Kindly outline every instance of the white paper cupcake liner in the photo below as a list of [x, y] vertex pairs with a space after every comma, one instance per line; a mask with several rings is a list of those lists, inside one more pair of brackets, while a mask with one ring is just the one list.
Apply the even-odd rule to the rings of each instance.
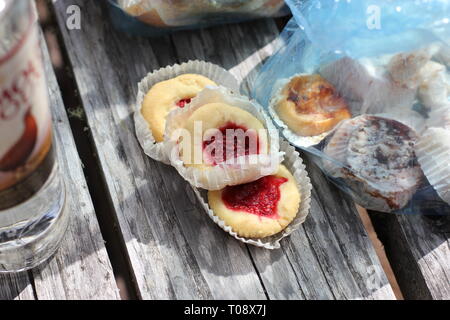
[[208, 200], [207, 191], [193, 187], [195, 193], [210, 218], [221, 228], [236, 239], [244, 243], [268, 249], [276, 249], [280, 248], [280, 241], [284, 238], [288, 236], [294, 231], [298, 229], [305, 220], [310, 210], [311, 194], [312, 186], [304, 164], [297, 151], [286, 141], [282, 140], [280, 144], [281, 149], [285, 154], [285, 158], [282, 164], [292, 173], [299, 189], [301, 196], [301, 200], [299, 210], [296, 217], [294, 219], [284, 230], [274, 235], [263, 238], [248, 238], [240, 237], [237, 233], [233, 231], [231, 227], [226, 225], [224, 221], [217, 217], [208, 205]]
[[444, 201], [450, 204], [450, 129], [438, 128], [429, 128], [419, 139], [418, 143], [416, 145], [416, 152], [418, 159], [423, 171], [429, 182]]
[[329, 173], [335, 175], [339, 175], [340, 169], [345, 166], [347, 166], [346, 160], [349, 141], [351, 137], [351, 133], [359, 127], [365, 120], [365, 116], [361, 116], [356, 118], [348, 119], [343, 121], [338, 125], [330, 136], [324, 149], [323, 154], [327, 156], [327, 159], [324, 159], [323, 164], [324, 169]]
[[[219, 190], [228, 185], [235, 185], [256, 180], [263, 176], [272, 174], [277, 170], [278, 164], [282, 161], [283, 153], [279, 151], [279, 139], [278, 132], [275, 128], [270, 119], [255, 101], [251, 101], [247, 98], [233, 93], [228, 89], [223, 87], [215, 88], [209, 87], [200, 92], [191, 102], [191, 103], [182, 109], [176, 109], [171, 112], [167, 119], [165, 133], [165, 142], [166, 153], [170, 158], [171, 164], [176, 168], [180, 175], [192, 185], [196, 187], [211, 190]], [[269, 150], [268, 154], [264, 155], [263, 154], [237, 157], [235, 165], [221, 164], [204, 170], [194, 167], [186, 167], [179, 155], [177, 141], [171, 140], [172, 134], [178, 129], [183, 127], [185, 122], [194, 111], [206, 104], [219, 102], [238, 107], [250, 113], [261, 122], [267, 130]], [[255, 158], [257, 161], [248, 161]]]
[[141, 146], [146, 154], [153, 159], [168, 164], [170, 163], [169, 159], [165, 152], [164, 146], [164, 142], [156, 142], [153, 136], [152, 131], [150, 126], [141, 113], [142, 104], [147, 93], [156, 83], [174, 78], [180, 75], [188, 73], [199, 74], [204, 76], [210, 79], [216, 83], [239, 93], [239, 84], [235, 77], [230, 73], [224, 69], [214, 64], [202, 61], [190, 61], [188, 62], [166, 67], [150, 73], [138, 84], [138, 91], [135, 108], [134, 117], [136, 135]]
[[447, 102], [447, 103], [435, 109], [432, 109], [429, 114], [429, 117], [426, 124], [428, 128], [443, 128], [449, 130], [450, 130], [450, 102]]

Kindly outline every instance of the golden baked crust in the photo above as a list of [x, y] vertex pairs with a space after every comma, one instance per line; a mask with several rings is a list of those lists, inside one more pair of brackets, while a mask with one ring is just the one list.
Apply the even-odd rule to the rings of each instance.
[[293, 176], [285, 166], [280, 165], [278, 172], [272, 176], [284, 178], [288, 180], [279, 186], [280, 194], [280, 198], [277, 204], [277, 209], [276, 216], [272, 217], [267, 217], [243, 211], [239, 211], [228, 208], [224, 201], [222, 196], [225, 189], [208, 192], [208, 199], [209, 205], [215, 214], [229, 226], [240, 236], [251, 238], [261, 238], [273, 235], [280, 232], [288, 226], [296, 216], [299, 209], [301, 196], [295, 180]]
[[339, 96], [335, 89], [332, 85], [319, 75], [316, 74], [312, 75], [301, 75], [292, 78], [286, 86], [282, 89], [281, 94], [275, 106], [275, 110], [282, 121], [286, 123], [290, 130], [301, 136], [316, 136], [332, 129], [341, 121], [351, 117], [347, 104], [343, 98]]
[[126, 8], [125, 9], [126, 12], [131, 15], [135, 17], [139, 20], [143, 22], [152, 26], [159, 27], [167, 27], [167, 24], [164, 22], [159, 14], [156, 9], [147, 9], [140, 3], [137, 4], [133, 5]]
[[190, 99], [194, 97], [208, 85], [217, 86], [215, 82], [201, 75], [195, 74], [184, 74], [175, 78], [157, 83], [149, 91], [146, 95], [143, 102], [141, 112], [144, 118], [148, 123], [156, 142], [162, 142], [167, 115], [172, 109], [176, 108], [179, 101], [186, 99]]
[[[240, 108], [223, 103], [209, 103], [211, 104], [206, 104], [196, 110], [192, 114], [187, 120], [184, 127], [191, 135], [192, 139], [193, 139], [191, 156], [192, 158], [196, 150], [203, 150], [205, 142], [203, 138], [208, 135], [207, 132], [214, 132], [214, 129], [219, 129], [230, 124], [234, 127], [240, 127], [245, 128], [245, 132], [252, 130], [258, 139], [259, 147], [258, 153], [263, 154], [267, 154], [268, 150], [267, 142], [268, 140], [267, 133], [263, 124], [255, 117], [250, 113]], [[193, 159], [184, 159], [185, 166], [194, 166], [198, 168], [206, 169], [212, 166], [203, 155], [203, 160], [201, 164], [194, 163]], [[195, 129], [196, 124], [201, 123], [201, 133], [202, 139], [195, 138], [195, 134], [197, 131]]]

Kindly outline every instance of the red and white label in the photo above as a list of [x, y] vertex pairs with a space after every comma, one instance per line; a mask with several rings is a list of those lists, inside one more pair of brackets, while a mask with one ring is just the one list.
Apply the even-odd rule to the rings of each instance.
[[0, 59], [0, 191], [12, 186], [35, 169], [45, 156], [51, 143], [51, 120], [46, 81], [42, 61], [37, 28], [33, 25], [18, 43]]

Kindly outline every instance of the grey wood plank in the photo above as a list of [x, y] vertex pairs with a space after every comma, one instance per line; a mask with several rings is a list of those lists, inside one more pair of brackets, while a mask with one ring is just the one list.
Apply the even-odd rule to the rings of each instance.
[[312, 182], [314, 186], [312, 206], [310, 219], [304, 224], [304, 230], [317, 258], [335, 298], [340, 299], [395, 299], [395, 296], [380, 263], [374, 248], [360, 219], [354, 203], [340, 192], [336, 187], [332, 185], [314, 164], [309, 160], [307, 162]]
[[23, 272], [16, 274], [0, 274], [0, 300], [34, 300], [34, 294], [31, 282], [29, 276], [27, 272]]
[[[441, 217], [445, 222], [446, 231], [442, 230], [433, 221], [426, 217], [417, 215], [404, 215], [396, 218], [401, 228], [400, 236], [404, 238], [406, 244], [409, 248], [411, 257], [417, 265], [417, 270], [420, 270], [420, 274], [423, 279], [430, 296], [434, 299], [446, 300], [450, 300], [450, 220], [446, 217]], [[415, 292], [409, 292], [408, 289], [407, 295], [414, 296]], [[412, 267], [403, 264], [402, 268]]]
[[420, 215], [408, 215], [388, 216], [378, 213], [372, 213], [372, 217], [378, 230], [380, 230], [379, 235], [385, 246], [386, 251], [405, 299], [433, 299], [446, 300], [450, 299], [450, 218], [446, 216], [431, 217]]
[[71, 216], [69, 227], [65, 235], [60, 248], [52, 259], [40, 266], [32, 270], [35, 284], [37, 299], [120, 299], [119, 292], [114, 277], [112, 269], [100, 231], [95, 213], [83, 173], [80, 159], [78, 155], [61, 95], [51, 64], [44, 40], [41, 36], [41, 45], [44, 55], [46, 76], [49, 87], [50, 104], [52, 109], [55, 141], [57, 148], [57, 154], [60, 171], [65, 180], [67, 199], [66, 209]]
[[[246, 247], [230, 238], [211, 222], [199, 207], [188, 186], [172, 168], [150, 160], [142, 152], [134, 135], [134, 126], [131, 116], [138, 82], [147, 72], [178, 60], [169, 37], [156, 40], [136, 39], [112, 31], [104, 5], [93, 1], [54, 1], [58, 20], [77, 81], [79, 91], [86, 113], [95, 146], [123, 237], [128, 250], [129, 257], [142, 298], [179, 299], [203, 299], [207, 298], [228, 299], [266, 299], [263, 288], [254, 268]], [[70, 30], [65, 29], [66, 7], [70, 4], [80, 5], [82, 15], [82, 30]]]
[[[269, 297], [275, 299], [396, 299], [380, 264], [376, 253], [353, 203], [347, 199], [333, 186], [325, 178], [312, 163], [308, 168], [315, 188], [310, 215], [302, 228], [283, 241], [283, 251], [268, 251], [250, 246], [251, 253], [263, 281]], [[241, 81], [241, 90], [247, 93], [262, 62], [276, 50], [276, 40], [278, 30], [273, 20], [264, 20], [242, 25], [235, 25], [196, 32], [181, 32], [173, 35], [175, 49], [180, 60], [185, 61], [196, 58], [214, 62], [227, 68]]]

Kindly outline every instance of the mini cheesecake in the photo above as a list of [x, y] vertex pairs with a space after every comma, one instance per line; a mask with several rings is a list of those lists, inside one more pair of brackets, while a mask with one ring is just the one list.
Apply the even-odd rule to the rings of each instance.
[[280, 165], [278, 170], [275, 174], [263, 177], [255, 181], [244, 184], [233, 186], [228, 186], [221, 190], [208, 192], [208, 199], [209, 205], [215, 214], [229, 226], [240, 236], [250, 238], [261, 238], [273, 235], [279, 233], [289, 225], [296, 216], [299, 209], [301, 196], [296, 182], [293, 176], [285, 166]]
[[301, 75], [293, 77], [282, 89], [274, 104], [274, 108], [280, 119], [288, 126], [290, 130], [300, 136], [316, 136], [329, 131], [335, 127], [341, 121], [351, 117], [347, 104], [343, 98], [338, 94], [333, 86], [318, 74], [311, 75]]
[[[184, 128], [190, 133], [192, 149], [190, 153], [191, 157], [182, 157], [186, 166], [193, 166], [204, 169], [226, 163], [239, 157], [244, 156], [263, 154], [267, 154], [268, 150], [267, 139], [267, 131], [262, 123], [250, 113], [240, 108], [229, 105], [225, 103], [210, 103], [204, 105], [193, 112], [186, 122]], [[195, 163], [192, 157], [199, 149], [202, 153], [202, 159], [201, 163]]]

